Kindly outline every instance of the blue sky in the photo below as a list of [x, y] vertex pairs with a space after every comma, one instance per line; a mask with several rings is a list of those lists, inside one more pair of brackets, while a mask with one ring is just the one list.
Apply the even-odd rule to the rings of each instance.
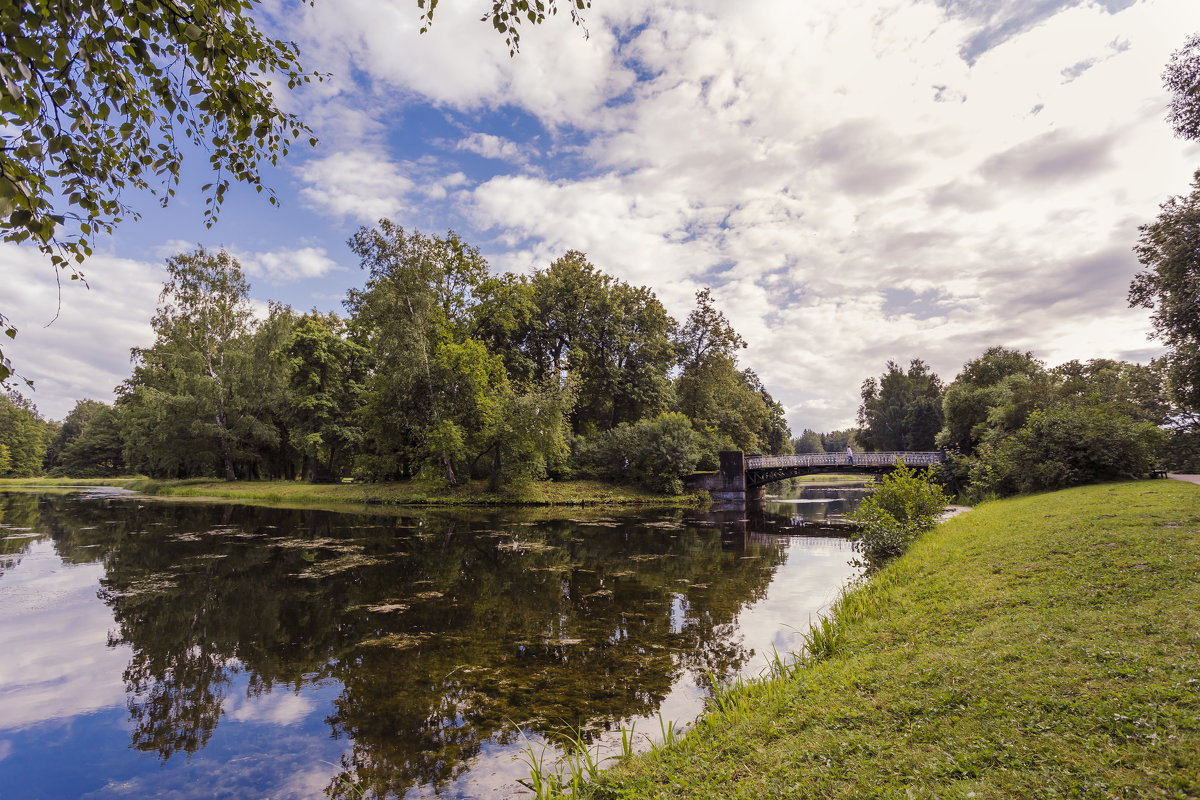
[[863, 378], [880, 373], [888, 359], [924, 358], [948, 383], [966, 361], [995, 344], [1031, 350], [1051, 365], [1073, 358], [1110, 357], [1144, 361], [1162, 351], [1148, 336], [1148, 313], [1125, 307], [1137, 232], [1169, 195], [1184, 193], [1200, 160], [1200, 146], [1171, 138], [1160, 75], [1170, 53], [1200, 27], [1200, 5], [1191, 0], [1033, 0], [1003, 3], [992, 0], [662, 0], [596, 0], [586, 16], [587, 37], [564, 17], [525, 31], [517, 58], [480, 17], [489, 3], [443, 0], [430, 33], [418, 36], [419, 12], [412, 0], [318, 0], [314, 6], [270, 0], [260, 9], [268, 29], [299, 44], [306, 67], [330, 73], [330, 80], [280, 99], [312, 124], [320, 145], [299, 147], [269, 176], [283, 207], [245, 190], [233, 192], [213, 229], [202, 227], [204, 158], [195, 159], [169, 208], [139, 201], [142, 219], [122, 225], [85, 268], [90, 289], [64, 286], [60, 314], [53, 273], [33, 249], [0, 244], [0, 296], [20, 335], [6, 352], [37, 387], [32, 397], [46, 416], [61, 419], [81, 397], [111, 401], [113, 388], [129, 373], [129, 347], [147, 345], [165, 257], [200, 245], [229, 248], [247, 269], [254, 299], [332, 311], [365, 278], [344, 242], [356, 229], [386, 216], [410, 229], [437, 232], [452, 228], [482, 249], [495, 271], [531, 272], [573, 248], [619, 279], [651, 287], [681, 321], [705, 285], [750, 345], [742, 357], [786, 408], [794, 432], [852, 425]]

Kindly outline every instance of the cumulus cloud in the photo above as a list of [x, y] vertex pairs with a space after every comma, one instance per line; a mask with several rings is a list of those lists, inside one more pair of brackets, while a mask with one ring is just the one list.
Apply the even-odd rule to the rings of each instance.
[[381, 218], [402, 214], [409, 206], [408, 197], [417, 185], [400, 170], [387, 154], [371, 147], [354, 150], [341, 151], [310, 160], [301, 170], [301, 176], [305, 183], [300, 195], [310, 208], [329, 215], [347, 217], [370, 224]]
[[324, 248], [314, 247], [299, 248], [255, 253], [233, 252], [248, 276], [261, 277], [272, 283], [277, 283], [324, 277], [332, 272], [347, 269], [328, 257]]
[[520, 164], [526, 160], [526, 149], [511, 140], [491, 134], [476, 132], [458, 141], [454, 147], [458, 150], [469, 151], [490, 159], [498, 159]]
[[78, 399], [90, 398], [111, 403], [113, 388], [129, 374], [130, 348], [148, 346], [154, 342], [150, 322], [166, 272], [161, 265], [97, 254], [84, 265], [89, 286], [65, 280], [60, 291], [53, 279], [53, 271], [42, 255], [33, 249], [0, 242], [0, 263], [4, 264], [4, 311], [20, 332], [4, 349], [19, 373], [35, 382], [35, 391], [24, 390], [47, 418], [63, 419]]

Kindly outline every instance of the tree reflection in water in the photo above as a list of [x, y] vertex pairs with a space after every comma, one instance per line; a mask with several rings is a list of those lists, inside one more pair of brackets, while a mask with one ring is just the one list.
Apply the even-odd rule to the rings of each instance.
[[524, 729], [546, 736], [577, 729], [587, 738], [636, 717], [651, 716], [679, 679], [731, 674], [751, 657], [734, 625], [738, 610], [762, 597], [784, 555], [783, 545], [674, 511], [564, 520], [542, 513], [416, 513], [390, 517], [323, 512], [118, 501], [82, 504], [51, 496], [23, 504], [10, 497], [5, 504], [35, 515], [65, 559], [103, 560], [107, 571], [100, 593], [118, 623], [109, 644], [130, 644], [134, 655], [124, 674], [135, 747], [168, 758], [201, 750], [220, 723], [238, 672], [246, 674], [251, 695], [290, 691], [333, 680], [342, 688], [327, 719], [333, 736], [351, 741], [328, 795], [403, 796], [417, 786], [438, 790], [463, 775], [486, 743], [513, 744]]

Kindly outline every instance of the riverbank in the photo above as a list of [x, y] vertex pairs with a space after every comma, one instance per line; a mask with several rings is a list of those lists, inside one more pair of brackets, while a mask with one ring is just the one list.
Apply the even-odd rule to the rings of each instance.
[[976, 797], [1199, 797], [1200, 793], [1200, 487], [1160, 480], [1098, 486], [988, 503], [947, 522], [918, 542], [906, 556], [842, 599], [817, 641], [818, 658], [802, 668], [785, 668], [772, 679], [721, 692], [715, 707], [680, 741], [619, 764], [583, 792], [589, 798]]
[[697, 506], [707, 502], [707, 495], [688, 494], [669, 496], [654, 494], [638, 488], [585, 480], [555, 482], [537, 481], [495, 492], [488, 491], [486, 482], [477, 481], [451, 488], [438, 481], [412, 481], [381, 483], [314, 484], [297, 481], [224, 481], [208, 479], [157, 480], [140, 477], [102, 479], [34, 478], [0, 480], [0, 489], [67, 488], [85, 486], [113, 486], [165, 498], [240, 502], [278, 506], [360, 507], [365, 505], [428, 506], [505, 506], [654, 505]]

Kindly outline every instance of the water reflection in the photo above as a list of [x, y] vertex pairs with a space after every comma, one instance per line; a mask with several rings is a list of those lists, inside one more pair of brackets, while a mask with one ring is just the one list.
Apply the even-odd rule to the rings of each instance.
[[[12, 580], [22, 559], [49, 557], [50, 546], [63, 565], [89, 565], [86, 583], [107, 607], [111, 620], [80, 619], [87, 632], [50, 628], [48, 651], [68, 652], [81, 637], [107, 635], [107, 650], [120, 656], [128, 744], [168, 766], [226, 748], [217, 731], [245, 724], [290, 730], [319, 718], [340, 749], [336, 774], [319, 770], [328, 797], [480, 796], [495, 790], [484, 772], [511, 772], [511, 754], [524, 731], [541, 738], [571, 729], [594, 737], [636, 718], [652, 717], [685, 687], [746, 668], [752, 656], [738, 614], [766, 602], [771, 581], [788, 559], [788, 539], [762, 534], [791, 520], [768, 512], [724, 518], [674, 511], [557, 519], [546, 513], [424, 513], [390, 517], [60, 496], [0, 495], [4, 526], [1, 542], [0, 591], [21, 593], [31, 588]], [[284, 786], [247, 773], [245, 792]], [[0, 730], [47, 723], [44, 719], [0, 722]], [[37, 764], [23, 766], [30, 788], [38, 787]], [[312, 770], [294, 796], [311, 796]], [[83, 773], [105, 784], [103, 763]], [[88, 741], [65, 741], [85, 758]], [[108, 664], [91, 668], [111, 677]], [[80, 702], [76, 715], [96, 708]], [[78, 796], [95, 786], [76, 786]]]

